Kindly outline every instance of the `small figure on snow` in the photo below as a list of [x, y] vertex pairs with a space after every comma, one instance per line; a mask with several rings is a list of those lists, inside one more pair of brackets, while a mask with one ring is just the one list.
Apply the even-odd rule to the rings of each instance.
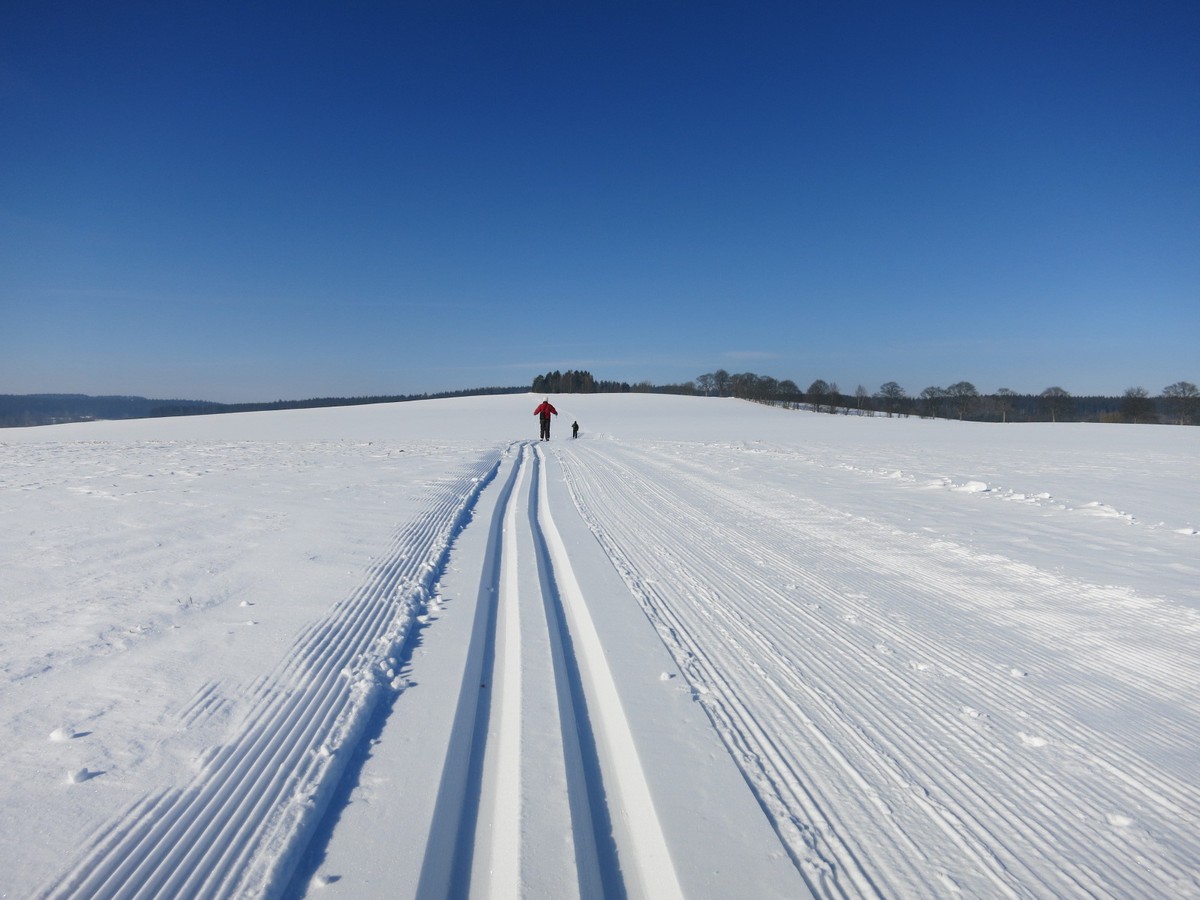
[[574, 421], [571, 426], [572, 430], [572, 438], [574, 439], [578, 437], [579, 429], [579, 423], [576, 421]]
[[551, 415], [558, 415], [557, 411], [550, 403], [547, 396], [543, 401], [535, 410], [533, 414], [539, 416], [540, 420], [540, 439], [548, 441], [550, 438], [550, 427]]

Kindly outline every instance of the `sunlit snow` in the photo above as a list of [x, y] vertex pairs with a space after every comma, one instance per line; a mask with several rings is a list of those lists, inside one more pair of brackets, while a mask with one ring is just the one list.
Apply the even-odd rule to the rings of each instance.
[[0, 432], [0, 593], [5, 627], [0, 630], [0, 896], [557, 896], [703, 897], [1198, 896], [1200, 883], [1200, 428], [977, 423], [817, 414], [720, 399], [639, 395], [556, 396], [553, 440], [537, 442], [536, 396], [505, 396], [361, 407], [11, 429]]

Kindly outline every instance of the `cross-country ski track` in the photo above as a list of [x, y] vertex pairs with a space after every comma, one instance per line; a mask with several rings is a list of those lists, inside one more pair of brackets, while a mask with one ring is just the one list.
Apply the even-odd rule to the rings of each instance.
[[[601, 432], [578, 440], [518, 440], [446, 453], [442, 469], [415, 488], [355, 585], [278, 649], [264, 647], [257, 676], [244, 687], [213, 674], [177, 704], [163, 733], [220, 735], [178, 775], [120, 803], [32, 893], [44, 897], [424, 897], [1200, 897], [1199, 619], [1187, 586], [1176, 603], [1161, 590], [1193, 583], [1194, 528], [1107, 514], [1107, 503], [1054, 501], [1035, 468], [1019, 492], [916, 471], [921, 449], [904, 458], [911, 475], [858, 458], [852, 464], [794, 444], [622, 438]], [[81, 768], [63, 790], [104, 790], [107, 768]], [[87, 747], [90, 729], [59, 728], [52, 737], [64, 753]], [[1139, 568], [1148, 557], [1166, 559], [1170, 574], [1150, 582]], [[141, 448], [146, 457], [169, 449], [176, 468], [190, 451], [175, 444]], [[397, 455], [371, 448], [362, 466], [396, 465]], [[50, 666], [14, 681], [21, 685], [54, 676]], [[788, 425], [807, 414], [763, 411]], [[1089, 545], [1088, 558], [1064, 548]]]

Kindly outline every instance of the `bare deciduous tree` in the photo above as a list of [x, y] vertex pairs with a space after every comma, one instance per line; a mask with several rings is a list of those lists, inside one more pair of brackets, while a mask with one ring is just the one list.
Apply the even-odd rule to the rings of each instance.
[[789, 379], [786, 379], [779, 382], [778, 387], [780, 400], [793, 406], [798, 405], [802, 398], [802, 393], [795, 382]]
[[896, 381], [889, 381], [881, 386], [876, 396], [883, 401], [884, 407], [888, 417], [891, 417], [900, 410], [906, 397], [905, 391]]
[[719, 396], [725, 396], [729, 393], [731, 376], [725, 369], [718, 369], [713, 374], [713, 386]]
[[1180, 381], [1164, 388], [1162, 393], [1169, 414], [1178, 424], [1183, 425], [1192, 419], [1200, 399], [1200, 391], [1195, 384], [1184, 381]]
[[1066, 416], [1072, 406], [1072, 397], [1066, 390], [1057, 386], [1053, 386], [1044, 390], [1040, 396], [1042, 407], [1050, 416], [1052, 422], [1057, 422], [1058, 418]]
[[942, 403], [946, 395], [946, 390], [938, 386], [929, 386], [922, 390], [919, 396], [922, 405], [923, 415], [929, 417], [935, 417], [940, 413]]
[[972, 409], [978, 398], [978, 392], [971, 382], [961, 381], [951, 385], [946, 389], [946, 393], [951, 399], [961, 422]]
[[1146, 389], [1142, 387], [1132, 387], [1125, 391], [1120, 404], [1120, 413], [1126, 421], [1134, 423], [1148, 423], [1153, 421], [1155, 417], [1154, 403]]
[[818, 379], [811, 383], [806, 393], [806, 397], [814, 412], [820, 412], [828, 400], [830, 393], [830, 385], [822, 379]]
[[1007, 388], [1002, 387], [997, 390], [995, 397], [995, 403], [997, 411], [1001, 414], [1002, 422], [1007, 423], [1009, 414], [1013, 411], [1013, 400], [1017, 396], [1015, 392]]

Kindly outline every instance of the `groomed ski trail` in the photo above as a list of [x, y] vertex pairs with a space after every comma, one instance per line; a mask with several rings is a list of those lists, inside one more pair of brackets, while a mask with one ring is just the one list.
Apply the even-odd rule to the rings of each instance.
[[[1088, 727], [1081, 713], [1114, 705], [1149, 708], [1197, 683], [1190, 636], [1163, 620], [1154, 645], [1139, 630], [1153, 613], [1123, 593], [928, 541], [765, 486], [749, 473], [738, 491], [710, 467], [738, 468], [715, 448], [701, 461], [600, 440], [559, 453], [575, 502], [685, 674], [815, 895], [823, 896], [1197, 896], [1200, 892], [1194, 869], [1200, 823], [1195, 782], [1151, 764], [1137, 746]], [[1107, 634], [1102, 638], [1078, 629], [1081, 614]], [[1063, 706], [1060, 684], [1074, 684], [1075, 707]]]
[[[246, 897], [337, 896], [663, 898], [738, 896], [750, 877], [760, 898], [797, 897], [806, 893], [755, 801], [727, 757], [637, 604], [579, 516], [554, 462], [530, 442], [495, 451], [432, 485], [426, 511], [398, 530], [359, 588], [298, 636], [283, 661], [248, 688], [245, 718], [231, 726], [231, 738], [197, 759], [195, 778], [140, 798], [97, 832], [77, 860], [38, 895], [55, 898]], [[347, 793], [373, 759], [388, 757], [401, 785], [373, 808], [369, 862], [335, 877], [317, 871], [339, 854], [339, 834], [358, 845], [365, 832], [341, 826], [371, 804], [354, 804]], [[232, 687], [209, 681], [177, 714], [182, 729], [218, 711]], [[435, 610], [428, 643], [440, 649], [427, 670], [410, 654], [415, 625]], [[451, 572], [462, 581], [474, 574], [473, 601], [456, 589], [451, 600], [441, 594]], [[408, 731], [389, 732], [392, 708]], [[451, 646], [433, 639], [440, 628], [455, 637]]]
[[[279, 895], [319, 819], [358, 738], [384, 692], [400, 688], [393, 683], [398, 657], [442, 569], [455, 536], [465, 528], [480, 494], [499, 471], [499, 451], [447, 477], [430, 493], [425, 514], [395, 532], [381, 561], [368, 572], [360, 587], [299, 636], [283, 662], [251, 688], [252, 708], [232, 738], [199, 763], [198, 775], [187, 786], [167, 788], [134, 804], [96, 835], [80, 861], [39, 895], [52, 898], [267, 897]], [[207, 703], [202, 695], [180, 717], [184, 721]]]
[[509, 477], [494, 516], [480, 583], [471, 662], [463, 680], [448, 763], [444, 772], [417, 895], [426, 898], [481, 896], [516, 898], [525, 896], [675, 898], [683, 896], [623, 708], [580, 585], [549, 506], [542, 449], [526, 446]]

